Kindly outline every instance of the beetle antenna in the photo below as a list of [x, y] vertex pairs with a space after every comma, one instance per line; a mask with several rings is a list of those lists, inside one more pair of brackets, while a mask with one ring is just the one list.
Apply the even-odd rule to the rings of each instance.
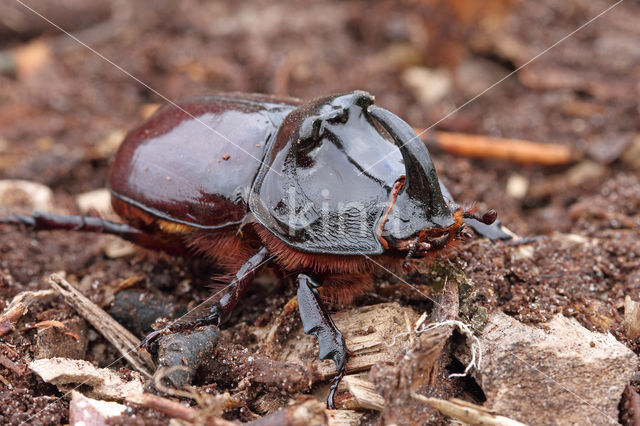
[[464, 213], [463, 218], [469, 218], [477, 220], [486, 225], [490, 225], [496, 221], [497, 217], [497, 213], [494, 209], [490, 209], [480, 216], [478, 213], [468, 211]]
[[404, 272], [408, 272], [412, 269], [411, 260], [417, 248], [419, 240], [417, 236], [410, 244], [410, 247], [404, 260], [402, 265]]

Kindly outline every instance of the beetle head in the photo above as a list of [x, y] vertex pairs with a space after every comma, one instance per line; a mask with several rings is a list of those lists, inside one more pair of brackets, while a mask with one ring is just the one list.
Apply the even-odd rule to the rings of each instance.
[[397, 182], [397, 193], [388, 218], [384, 225], [382, 235], [390, 245], [401, 251], [406, 251], [405, 266], [409, 266], [409, 258], [418, 257], [444, 249], [454, 240], [471, 236], [464, 229], [463, 219], [473, 219], [490, 226], [496, 219], [496, 212], [491, 210], [481, 215], [477, 214], [475, 208], [464, 210], [458, 207], [438, 178], [428, 150], [412, 127], [394, 114], [371, 104], [367, 112], [386, 130], [396, 143], [402, 155], [406, 169], [406, 178]]
[[[249, 207], [259, 222], [288, 245], [306, 252], [341, 254], [379, 254], [384, 250], [376, 231], [391, 189], [398, 176], [405, 174], [402, 158], [395, 146], [368, 115], [367, 109], [373, 102], [373, 97], [365, 92], [355, 92], [316, 99], [301, 105], [289, 113], [268, 145], [264, 163], [254, 183], [249, 199]], [[376, 164], [382, 157], [386, 160]]]

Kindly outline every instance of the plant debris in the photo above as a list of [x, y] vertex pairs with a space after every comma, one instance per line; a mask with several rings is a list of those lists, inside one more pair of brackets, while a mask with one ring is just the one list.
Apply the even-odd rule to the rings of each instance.
[[[640, 65], [638, 2], [623, 2], [530, 63], [531, 59], [612, 5], [609, 1], [573, 2], [458, 1], [320, 0], [303, 7], [290, 2], [121, 2], [65, 0], [62, 4], [33, 0], [29, 5], [150, 86], [155, 94], [14, 1], [0, 4], [0, 49], [0, 217], [38, 209], [61, 214], [87, 213], [117, 220], [110, 209], [105, 184], [110, 160], [127, 132], [164, 102], [159, 93], [171, 100], [232, 91], [282, 94], [307, 99], [358, 88], [374, 93], [377, 102], [426, 132], [438, 175], [456, 200], [498, 210], [502, 223], [526, 240], [492, 243], [479, 239], [459, 243], [448, 259], [397, 278], [380, 271], [372, 291], [349, 306], [335, 306], [333, 316], [353, 353], [336, 399], [340, 410], [324, 410], [323, 399], [335, 370], [330, 361], [318, 361], [315, 338], [302, 334], [293, 287], [275, 268], [262, 272], [224, 328], [209, 360], [188, 359], [189, 373], [159, 395], [140, 394], [123, 399], [124, 392], [93, 394], [111, 377], [119, 383], [151, 384], [135, 370], [151, 373], [156, 369], [137, 347], [153, 322], [174, 320], [212, 295], [211, 284], [220, 271], [200, 260], [173, 258], [101, 235], [29, 231], [0, 224], [0, 424], [62, 424], [79, 422], [81, 410], [97, 421], [167, 425], [190, 422], [315, 422], [344, 425], [431, 421], [443, 423], [473, 413], [475, 421], [496, 421], [496, 416], [529, 423], [618, 419], [632, 425], [639, 417], [637, 302], [640, 298]], [[463, 321], [481, 342], [481, 355], [471, 364], [472, 339], [451, 321]], [[571, 391], [562, 391], [545, 376], [512, 360], [515, 353]], [[65, 270], [65, 281], [57, 280], [65, 298], [50, 288], [49, 276]], [[53, 373], [54, 385], [31, 373], [28, 364]], [[511, 327], [488, 343], [495, 320]], [[100, 411], [104, 401], [111, 399], [122, 405]], [[499, 364], [515, 375], [498, 378]], [[515, 330], [537, 341], [514, 339]], [[74, 387], [84, 395], [63, 398]], [[414, 399], [422, 394], [439, 408]], [[588, 374], [590, 356], [599, 370]], [[447, 277], [458, 284], [456, 296]]]

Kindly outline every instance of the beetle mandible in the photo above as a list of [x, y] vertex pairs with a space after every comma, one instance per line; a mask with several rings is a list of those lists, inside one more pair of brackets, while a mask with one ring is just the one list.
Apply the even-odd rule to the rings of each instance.
[[[344, 300], [371, 289], [374, 265], [366, 256], [391, 269], [410, 267], [411, 258], [433, 257], [467, 234], [465, 224], [492, 240], [510, 238], [500, 227], [493, 209], [481, 215], [459, 207], [439, 180], [428, 151], [414, 130], [395, 114], [374, 105], [373, 96], [362, 91], [319, 98], [305, 103], [295, 99], [248, 94], [233, 94], [196, 98], [163, 107], [127, 135], [110, 167], [109, 180], [113, 209], [127, 223], [121, 224], [95, 217], [65, 216], [35, 212], [32, 216], [13, 216], [0, 219], [0, 223], [25, 224], [37, 230], [63, 229], [113, 234], [147, 248], [164, 250], [173, 254], [200, 254], [235, 276], [205, 315], [189, 326], [224, 323], [260, 268], [269, 258], [285, 271], [297, 274], [297, 296], [304, 332], [317, 336], [320, 359], [333, 359], [338, 372], [326, 403], [332, 409], [334, 392], [345, 370], [348, 353], [343, 337], [325, 310], [321, 296]], [[147, 343], [159, 334], [177, 330], [177, 324], [147, 335]]]

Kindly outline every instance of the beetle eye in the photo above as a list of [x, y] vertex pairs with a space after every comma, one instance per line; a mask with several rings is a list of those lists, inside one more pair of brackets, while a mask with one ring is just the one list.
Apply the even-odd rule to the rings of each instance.
[[299, 134], [299, 138], [297, 141], [298, 150], [302, 150], [307, 151], [315, 147], [322, 137], [324, 120], [320, 118], [313, 119], [306, 119], [301, 126]]
[[307, 152], [316, 147], [325, 135], [325, 129], [326, 125], [344, 124], [348, 121], [349, 115], [348, 109], [340, 108], [336, 108], [317, 116], [309, 117], [302, 122], [299, 132], [299, 137], [297, 141], [298, 150], [300, 151]]
[[339, 109], [334, 112], [327, 117], [326, 118], [327, 121], [332, 124], [344, 124], [348, 121], [349, 115], [349, 110], [347, 109]]

